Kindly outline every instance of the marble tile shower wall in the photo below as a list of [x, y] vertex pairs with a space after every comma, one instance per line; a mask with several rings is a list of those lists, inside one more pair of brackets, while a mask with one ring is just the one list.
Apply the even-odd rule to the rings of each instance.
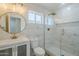
[[25, 31], [24, 29], [24, 33], [26, 36], [27, 37], [31, 39], [33, 39], [37, 38], [39, 40], [38, 43], [39, 41], [39, 46], [43, 48], [44, 46], [44, 29], [43, 25], [30, 24], [27, 24], [26, 29]]
[[[76, 55], [77, 56], [78, 55], [79, 57], [79, 46], [78, 48], [79, 44], [79, 22], [76, 22], [72, 23], [66, 23], [57, 25], [57, 27], [48, 33], [47, 31], [46, 36], [47, 34], [46, 39], [46, 47], [50, 47], [54, 48], [55, 47], [59, 49], [60, 49], [60, 43], [61, 45], [61, 54], [64, 54], [65, 55], [63, 51], [64, 51], [69, 54], [72, 55]], [[64, 30], [63, 31], [63, 29], [64, 29]], [[61, 41], [60, 42], [60, 40], [61, 40]], [[66, 55], [67, 55], [67, 54], [66, 53]]]

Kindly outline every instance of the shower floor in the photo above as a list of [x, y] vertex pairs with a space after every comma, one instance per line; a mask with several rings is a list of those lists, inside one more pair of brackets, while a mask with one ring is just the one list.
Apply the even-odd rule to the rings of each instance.
[[63, 50], [61, 50], [61, 55], [60, 53], [60, 49], [56, 47], [46, 47], [45, 49], [47, 54], [50, 56], [73, 56], [73, 55]]

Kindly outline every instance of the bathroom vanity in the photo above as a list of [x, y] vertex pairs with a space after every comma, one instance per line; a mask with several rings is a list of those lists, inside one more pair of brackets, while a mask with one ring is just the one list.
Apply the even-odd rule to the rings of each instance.
[[9, 38], [11, 39], [7, 39], [3, 40], [5, 39], [1, 40], [0, 41], [0, 50], [9, 49], [7, 48], [12, 48], [12, 56], [17, 56], [18, 53], [17, 52], [18, 48], [17, 50], [18, 46], [25, 45], [26, 45], [26, 52], [27, 56], [30, 56], [30, 43], [29, 39], [25, 38], [27, 37], [21, 36], [16, 39], [13, 39]]
[[[25, 56], [25, 55], [30, 56], [30, 42], [29, 39], [26, 38], [25, 36], [22, 36], [20, 32], [22, 32], [25, 28], [26, 27], [26, 21], [25, 20], [27, 19], [24, 16], [16, 12], [8, 12], [0, 16], [0, 20], [2, 21], [0, 23], [1, 29], [6, 32], [8, 34], [12, 35], [9, 38], [2, 39], [0, 40], [0, 50], [5, 50], [11, 48], [11, 51], [13, 51], [10, 53], [10, 55], [13, 55], [13, 56]], [[20, 36], [18, 36], [15, 34], [20, 33]], [[3, 52], [1, 53], [0, 54], [3, 54]], [[4, 54], [7, 54], [7, 52], [5, 53]], [[4, 37], [6, 36], [4, 35]], [[22, 46], [22, 48], [20, 48]], [[23, 52], [24, 54], [22, 54]], [[25, 48], [27, 48], [25, 49]], [[19, 51], [20, 50], [20, 51]], [[26, 53], [25, 52], [26, 52]], [[9, 54], [9, 53], [8, 53]]]

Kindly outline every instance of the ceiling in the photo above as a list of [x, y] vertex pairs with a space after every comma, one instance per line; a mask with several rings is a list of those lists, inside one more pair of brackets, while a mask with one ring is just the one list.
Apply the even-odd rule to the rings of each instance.
[[[20, 5], [21, 4], [9, 4], [3, 3], [1, 4], [0, 2], [0, 16], [8, 12], [16, 12], [23, 15], [25, 13], [26, 9], [25, 7]], [[20, 10], [20, 11], [19, 12], [19, 10]]]
[[55, 12], [60, 9], [66, 6], [72, 4], [70, 3], [34, 3], [34, 5], [38, 5], [42, 7], [47, 9], [47, 10], [51, 12]]
[[37, 5], [39, 5], [49, 10], [49, 11], [53, 10], [53, 11], [58, 9], [60, 7], [60, 3], [40, 3]]
[[[78, 13], [79, 12], [79, 3], [31, 3], [32, 5], [36, 5], [36, 7], [38, 7], [39, 8], [39, 6], [45, 9], [44, 10], [48, 10], [49, 11], [48, 14], [50, 14], [50, 15], [54, 15], [55, 21], [57, 23], [75, 22], [75, 21], [79, 21], [79, 13]], [[55, 14], [55, 15], [54, 14]]]

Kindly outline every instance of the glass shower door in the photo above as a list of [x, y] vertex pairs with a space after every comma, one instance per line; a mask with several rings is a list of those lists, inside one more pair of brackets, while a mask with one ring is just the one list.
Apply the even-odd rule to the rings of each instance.
[[47, 55], [56, 56], [79, 56], [79, 46], [78, 48], [79, 44], [79, 25], [78, 27], [79, 23], [79, 22], [72, 22], [74, 23], [70, 22], [72, 23], [65, 23], [56, 25], [56, 27], [52, 28], [50, 26], [50, 30], [48, 32], [48, 28], [46, 25], [45, 30], [45, 46], [46, 52], [49, 54]]
[[46, 28], [45, 35], [45, 48], [48, 55], [53, 56], [59, 56], [60, 54], [60, 42], [57, 36], [59, 35], [57, 34], [55, 29], [53, 28], [51, 28], [49, 32]]
[[79, 23], [79, 22], [75, 22], [71, 23], [63, 24], [63, 30], [65, 31], [62, 31], [63, 33], [62, 37], [61, 35], [62, 39], [62, 40], [61, 44], [62, 42], [61, 46], [62, 44], [61, 51], [61, 55], [68, 56], [79, 56], [79, 46], [78, 48], [79, 44], [79, 25], [78, 27]]
[[[50, 23], [45, 24], [45, 49], [47, 54], [51, 56], [59, 56], [60, 54], [60, 41], [59, 36], [60, 38], [59, 34], [60, 36], [60, 30], [57, 29], [55, 24], [54, 21], [50, 21]], [[46, 22], [49, 22], [49, 18], [48, 21]], [[54, 18], [50, 19], [53, 20], [53, 19]], [[46, 20], [45, 19], [45, 21], [46, 21]], [[52, 23], [54, 24], [51, 24]]]

